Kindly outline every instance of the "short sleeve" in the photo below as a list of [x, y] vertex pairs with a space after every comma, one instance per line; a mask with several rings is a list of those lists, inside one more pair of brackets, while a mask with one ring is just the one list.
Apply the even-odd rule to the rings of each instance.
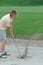
[[11, 26], [10, 25], [10, 21], [7, 21], [7, 27]]
[[10, 25], [10, 19], [6, 19], [7, 25], [8, 28]]
[[14, 19], [10, 18], [10, 16], [8, 16], [6, 17], [7, 27], [9, 27], [11, 22], [12, 22], [12, 20]]

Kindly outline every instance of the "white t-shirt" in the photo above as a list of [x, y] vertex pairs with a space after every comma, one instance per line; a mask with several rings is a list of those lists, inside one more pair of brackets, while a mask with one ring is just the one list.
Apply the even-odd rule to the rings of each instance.
[[13, 19], [11, 17], [10, 19], [10, 14], [8, 14], [4, 16], [0, 19], [0, 29], [6, 30], [7, 29], [5, 28], [10, 26], [10, 21], [11, 23]]

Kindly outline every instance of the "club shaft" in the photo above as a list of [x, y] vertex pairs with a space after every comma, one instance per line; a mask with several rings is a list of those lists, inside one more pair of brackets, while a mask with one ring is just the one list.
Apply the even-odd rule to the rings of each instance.
[[20, 56], [21, 56], [21, 52], [20, 49], [17, 44], [15, 39], [13, 39], [15, 45], [18, 53], [19, 55]]

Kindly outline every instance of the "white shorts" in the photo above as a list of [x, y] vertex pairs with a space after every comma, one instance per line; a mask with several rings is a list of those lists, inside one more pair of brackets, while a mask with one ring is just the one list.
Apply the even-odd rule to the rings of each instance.
[[1, 29], [0, 30], [0, 40], [6, 40], [6, 31]]

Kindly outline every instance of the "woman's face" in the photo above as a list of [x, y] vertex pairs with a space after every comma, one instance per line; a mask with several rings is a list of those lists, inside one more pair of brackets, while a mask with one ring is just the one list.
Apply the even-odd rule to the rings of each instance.
[[17, 14], [13, 15], [12, 13], [11, 17], [14, 18], [16, 18]]

